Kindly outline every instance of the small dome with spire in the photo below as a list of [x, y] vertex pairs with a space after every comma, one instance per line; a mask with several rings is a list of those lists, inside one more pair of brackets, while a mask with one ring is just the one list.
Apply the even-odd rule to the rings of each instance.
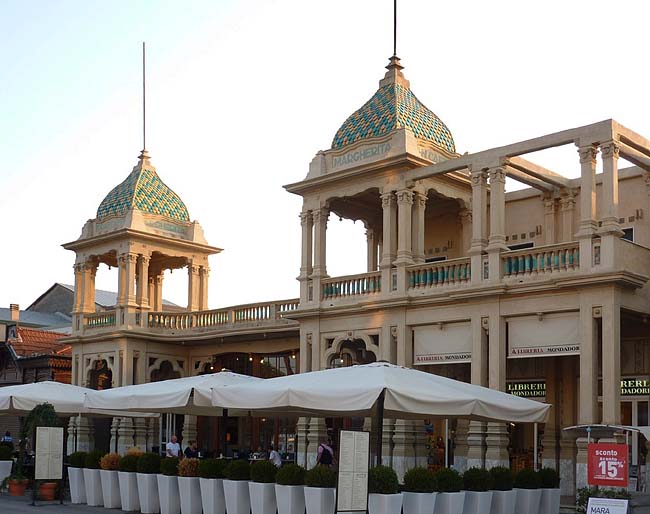
[[410, 130], [416, 138], [428, 141], [450, 153], [455, 153], [455, 145], [452, 134], [444, 123], [434, 113], [421, 103], [411, 91], [409, 82], [401, 72], [402, 68], [399, 57], [393, 56], [390, 60], [385, 77], [380, 81], [378, 90], [362, 107], [351, 115], [337, 131], [332, 143], [332, 149], [339, 149], [358, 141], [388, 134], [394, 130], [404, 128]]
[[178, 221], [189, 222], [190, 218], [186, 206], [177, 194], [164, 184], [150, 163], [147, 151], [143, 150], [140, 155], [138, 163], [124, 181], [111, 190], [98, 207], [97, 214], [98, 221], [114, 216], [122, 216], [132, 209], [137, 209], [145, 213], [163, 216]]

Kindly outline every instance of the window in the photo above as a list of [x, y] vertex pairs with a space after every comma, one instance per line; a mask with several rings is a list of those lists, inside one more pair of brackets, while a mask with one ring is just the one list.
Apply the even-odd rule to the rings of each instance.
[[440, 256], [436, 257], [433, 257], [427, 258], [425, 262], [428, 263], [439, 262], [447, 260], [447, 256]]
[[522, 243], [513, 245], [509, 245], [508, 247], [510, 251], [525, 249], [531, 248], [535, 247], [533, 242], [525, 242], [527, 243]]
[[631, 242], [634, 242], [634, 231], [633, 227], [629, 227], [631, 228], [623, 228], [623, 236], [620, 238], [627, 240]]

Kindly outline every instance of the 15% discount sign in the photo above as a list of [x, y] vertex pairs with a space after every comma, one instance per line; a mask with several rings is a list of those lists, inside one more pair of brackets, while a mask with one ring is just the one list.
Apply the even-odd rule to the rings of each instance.
[[597, 485], [626, 488], [628, 485], [628, 446], [624, 444], [592, 443], [588, 445], [588, 485]]

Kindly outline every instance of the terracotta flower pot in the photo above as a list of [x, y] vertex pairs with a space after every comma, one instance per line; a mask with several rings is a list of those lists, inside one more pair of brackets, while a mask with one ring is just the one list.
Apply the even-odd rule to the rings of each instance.
[[58, 483], [54, 482], [43, 482], [39, 484], [38, 494], [39, 498], [43, 501], [51, 501], [55, 500]]
[[28, 480], [17, 480], [13, 479], [9, 481], [9, 492], [10, 496], [24, 496], [25, 492], [28, 482]]

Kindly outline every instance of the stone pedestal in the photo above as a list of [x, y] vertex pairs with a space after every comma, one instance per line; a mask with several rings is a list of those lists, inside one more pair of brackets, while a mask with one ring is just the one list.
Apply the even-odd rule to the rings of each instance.
[[487, 423], [486, 442], [485, 467], [488, 469], [499, 466], [510, 467], [508, 447], [509, 441], [506, 425], [502, 423]]
[[303, 467], [307, 466], [308, 433], [309, 425], [309, 418], [300, 417], [296, 424], [296, 449], [297, 463]]
[[[578, 438], [576, 441], [577, 454], [576, 452], [575, 479], [575, 486], [577, 489], [587, 487], [587, 449], [588, 445], [587, 438]], [[562, 488], [562, 494], [565, 494]]]
[[557, 447], [557, 432], [554, 427], [549, 427], [548, 424], [544, 429], [544, 433], [541, 442], [543, 449], [541, 459], [541, 464], [543, 468], [548, 468], [557, 469], [558, 464]]
[[427, 447], [428, 443], [428, 436], [426, 432], [422, 421], [416, 421], [413, 423], [414, 435], [415, 466], [426, 467], [428, 462], [428, 451]]
[[134, 432], [135, 432], [133, 427], [134, 423], [132, 418], [121, 418], [119, 424], [117, 442], [118, 453], [125, 454], [128, 449], [134, 446]]
[[313, 468], [316, 464], [318, 447], [320, 443], [327, 442], [327, 428], [324, 418], [311, 418], [309, 426], [309, 432], [307, 438], [308, 442], [307, 455], [307, 469]]
[[197, 417], [193, 415], [185, 415], [184, 418], [182, 434], [182, 444], [183, 448], [187, 447], [190, 441], [196, 441], [198, 433], [197, 426]]
[[396, 420], [393, 435], [393, 451], [392, 466], [396, 473], [400, 482], [402, 482], [405, 471], [415, 466], [415, 450], [414, 446], [415, 440], [412, 421], [402, 420]]
[[76, 418], [77, 422], [77, 451], [90, 452], [94, 447], [94, 429], [89, 419], [81, 416]]
[[382, 450], [382, 464], [386, 466], [392, 467], [393, 442], [393, 437], [395, 420], [389, 419], [384, 419], [383, 425]]
[[560, 440], [559, 465], [561, 495], [566, 496], [574, 496], [576, 491], [575, 487], [576, 481], [576, 468], [575, 443], [571, 440]]
[[468, 437], [469, 421], [460, 419], [457, 422], [455, 438], [455, 443], [454, 460], [453, 465], [456, 470], [462, 473], [468, 468], [467, 457], [468, 459]]
[[485, 441], [486, 425], [484, 422], [472, 421], [469, 424], [467, 436], [467, 468], [476, 467], [481, 468], [485, 466], [485, 460], [486, 450]]
[[148, 451], [147, 440], [147, 420], [144, 418], [134, 418], [134, 446], [145, 452]]

